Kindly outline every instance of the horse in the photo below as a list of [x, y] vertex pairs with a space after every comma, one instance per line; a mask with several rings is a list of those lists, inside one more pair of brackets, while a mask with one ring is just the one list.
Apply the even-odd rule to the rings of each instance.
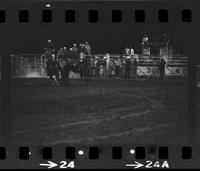
[[82, 60], [84, 61], [80, 63], [80, 71], [81, 83], [85, 83], [84, 82], [88, 84], [89, 82], [90, 80], [91, 82], [91, 69], [90, 64], [87, 64], [89, 63], [85, 60]]
[[68, 62], [70, 61], [64, 60], [60, 62], [60, 66], [61, 70], [60, 69], [61, 76], [62, 84], [65, 85], [69, 83], [69, 75], [71, 68], [71, 64]]
[[50, 78], [50, 79], [54, 81], [58, 87], [60, 86], [59, 81], [59, 73], [61, 70], [61, 68], [59, 64], [56, 60], [49, 59], [47, 62], [47, 66], [46, 68], [47, 74]]
[[70, 68], [73, 72], [78, 73], [80, 74], [81, 83], [86, 83], [88, 86], [89, 81], [91, 81], [91, 69], [90, 60], [87, 58], [84, 59], [77, 64], [73, 65], [72, 64]]
[[61, 79], [63, 83], [63, 84], [67, 81], [68, 83], [69, 76], [69, 72], [72, 71], [75, 73], [80, 73], [81, 83], [86, 83], [88, 86], [89, 81], [91, 81], [91, 70], [90, 59], [88, 58], [86, 58], [82, 61], [78, 63], [68, 62], [63, 65], [63, 66], [59, 64], [56, 60], [48, 60], [46, 69], [47, 73], [48, 76], [55, 82], [58, 87], [59, 85], [59, 73], [61, 73]]

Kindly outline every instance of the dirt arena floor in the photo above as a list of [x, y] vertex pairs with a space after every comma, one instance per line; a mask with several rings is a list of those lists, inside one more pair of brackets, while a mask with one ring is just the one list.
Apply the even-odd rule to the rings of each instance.
[[36, 79], [31, 78], [27, 79], [21, 78], [12, 80], [11, 93], [11, 140], [16, 144], [30, 144], [34, 145], [38, 144], [43, 145], [66, 144], [91, 145], [136, 144], [159, 144], [182, 143], [187, 142], [187, 125], [188, 95], [187, 82], [183, 81], [165, 81], [152, 79], [144, 80], [104, 80], [92, 81], [89, 87], [80, 84], [80, 80], [71, 80], [70, 85], [63, 87], [55, 87], [49, 79]]

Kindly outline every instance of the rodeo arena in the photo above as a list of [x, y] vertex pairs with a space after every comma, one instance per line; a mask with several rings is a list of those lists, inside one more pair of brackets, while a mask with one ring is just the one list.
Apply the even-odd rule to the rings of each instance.
[[[151, 55], [151, 42], [149, 42], [148, 37], [145, 35], [142, 40], [141, 46], [142, 46], [142, 54], [135, 54], [134, 50], [131, 46], [127, 46], [124, 50], [124, 54], [111, 54], [107, 53], [103, 54], [92, 54], [92, 48], [88, 42], [79, 45], [75, 44], [70, 48], [62, 47], [56, 51], [53, 44], [52, 40], [48, 40], [48, 48], [44, 48], [44, 54], [31, 54], [11, 55], [12, 63], [12, 77], [43, 78], [53, 75], [59, 80], [66, 81], [69, 79], [76, 79], [84, 77], [85, 79], [85, 75], [89, 75], [89, 80], [94, 79], [118, 79], [122, 78], [133, 79], [147, 78], [151, 77], [164, 79], [165, 78], [187, 78], [187, 65], [188, 57], [183, 55], [173, 55], [173, 49], [170, 49], [168, 42], [167, 35], [163, 35], [163, 42], [159, 42], [160, 47], [160, 52], [159, 56], [155, 56]], [[59, 82], [56, 81], [56, 85], [60, 86]], [[53, 65], [51, 68], [51, 64]]]
[[146, 34], [141, 39], [141, 54], [136, 54], [134, 48], [129, 45], [125, 46], [122, 50], [123, 54], [110, 54], [108, 51], [103, 54], [93, 54], [93, 45], [88, 42], [80, 43], [76, 42], [69, 47], [65, 46], [55, 49], [53, 40], [47, 40], [47, 47], [43, 49], [44, 54], [11, 54], [11, 71], [12, 75], [11, 92], [11, 114], [16, 116], [12, 119], [12, 136], [13, 142], [23, 144], [98, 144], [157, 143], [181, 143], [185, 142], [187, 136], [184, 130], [187, 130], [187, 100], [188, 96], [187, 79], [187, 68], [188, 56], [179, 54], [174, 54], [173, 48], [170, 44], [168, 36], [163, 33], [163, 40], [157, 43], [159, 50], [159, 54], [154, 56], [151, 52], [151, 47], [152, 43]]

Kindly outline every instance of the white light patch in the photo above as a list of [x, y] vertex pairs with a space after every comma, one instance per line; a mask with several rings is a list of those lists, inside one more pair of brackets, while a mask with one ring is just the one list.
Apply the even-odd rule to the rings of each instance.
[[83, 155], [85, 153], [81, 150], [79, 150], [78, 153], [79, 155]]
[[130, 154], [134, 154], [135, 152], [134, 148], [133, 150], [132, 148], [130, 151]]
[[36, 77], [40, 77], [39, 73], [37, 72], [28, 72], [26, 75], [26, 77], [32, 77], [32, 78]]
[[48, 8], [50, 8], [52, 6], [49, 4], [44, 5]]

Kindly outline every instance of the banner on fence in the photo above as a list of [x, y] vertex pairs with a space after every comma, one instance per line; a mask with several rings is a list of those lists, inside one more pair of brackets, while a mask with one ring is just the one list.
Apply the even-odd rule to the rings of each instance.
[[159, 66], [138, 66], [137, 69], [137, 76], [156, 76], [156, 77], [160, 75], [160, 71]]
[[165, 75], [168, 76], [187, 76], [187, 66], [182, 66], [184, 65], [180, 66], [182, 65], [178, 66], [174, 65], [166, 65], [165, 70]]

